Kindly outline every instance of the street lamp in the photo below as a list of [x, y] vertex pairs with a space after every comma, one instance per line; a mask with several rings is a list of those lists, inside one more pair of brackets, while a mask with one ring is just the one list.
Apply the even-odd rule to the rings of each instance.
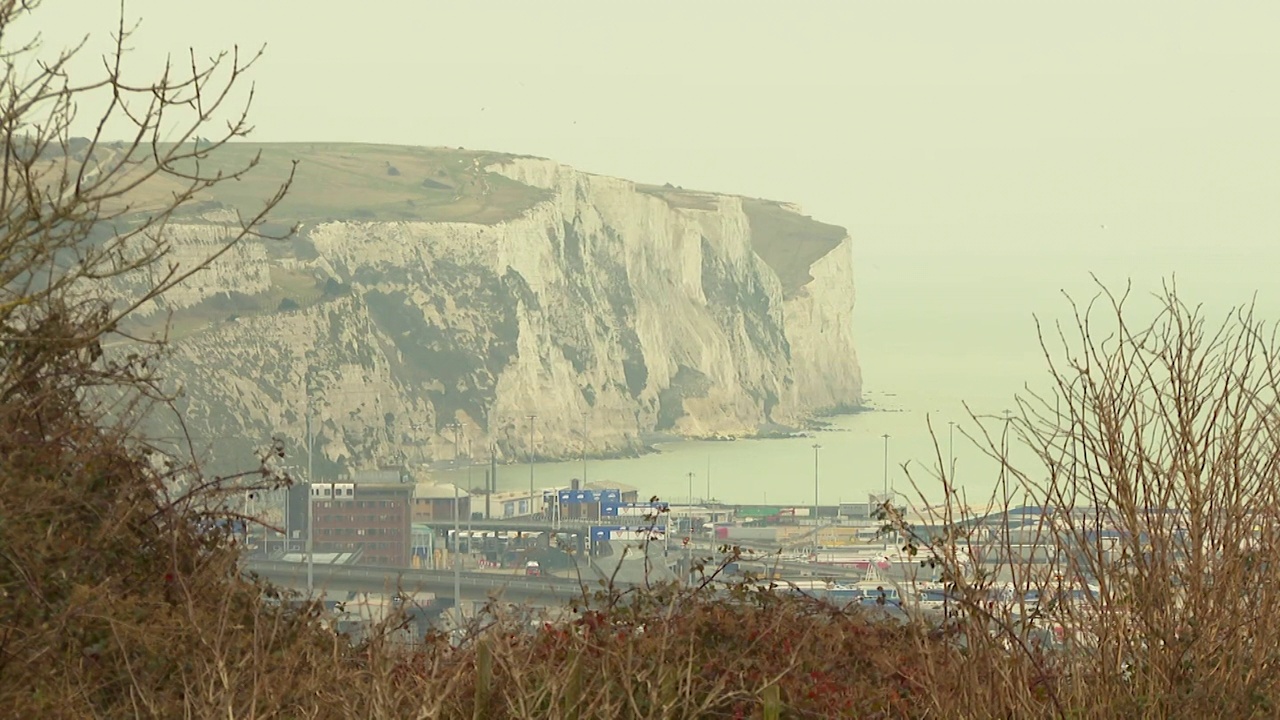
[[535, 429], [535, 422], [537, 417], [534, 413], [527, 416], [530, 423], [529, 469], [530, 471], [530, 483], [529, 506], [530, 516], [533, 517], [534, 513], [535, 488], [534, 487], [535, 480], [534, 459]]
[[694, 472], [687, 472], [688, 481], [689, 499], [687, 507], [687, 522], [686, 533], [684, 537], [685, 555], [685, 566], [684, 571], [686, 584], [692, 584], [692, 566], [691, 559], [693, 532], [692, 522], [693, 518], [693, 504], [692, 491]]
[[454, 541], [453, 549], [454, 571], [454, 604], [460, 624], [462, 621], [461, 584], [461, 541], [459, 520], [460, 506], [458, 487], [454, 481]]
[[954, 482], [955, 467], [954, 462], [954, 431], [956, 423], [953, 421], [949, 421], [949, 454], [948, 477], [949, 481]]
[[309, 384], [307, 390], [306, 413], [306, 421], [308, 456], [307, 479], [308, 494], [307, 499], [307, 536], [306, 543], [307, 565], [307, 583], [308, 597], [313, 596], [314, 590], [313, 545], [314, 541], [313, 522], [313, 506], [314, 502], [313, 491], [314, 487], [313, 460], [314, 439], [311, 414], [310, 389]]
[[[1009, 463], [1008, 454], [1008, 435], [1012, 411], [1006, 408], [1003, 412], [1004, 423], [1001, 440], [1002, 447], [1001, 468], [1001, 482], [1003, 490], [1004, 500], [1004, 506], [1007, 514], [1009, 500], [1007, 467]], [[1008, 524], [1006, 521], [1006, 528]]]
[[468, 555], [472, 554], [472, 541], [473, 537], [471, 533], [472, 529], [474, 494], [474, 485], [473, 476], [474, 458], [472, 450], [472, 441], [468, 438], [468, 464], [467, 468], [468, 494], [468, 512], [467, 516], [468, 546]]
[[[814, 485], [815, 491], [813, 513], [815, 528], [820, 524], [818, 523], [819, 509], [819, 452], [821, 448], [820, 444], [816, 443], [812, 445], [814, 452]], [[817, 531], [815, 530], [815, 546], [817, 543]]]
[[583, 414], [582, 457], [583, 470], [582, 471], [582, 484], [584, 488], [587, 482], [587, 462], [588, 440], [588, 419], [589, 415], [585, 410]]
[[888, 470], [889, 466], [888, 459], [888, 451], [890, 434], [882, 434], [884, 441], [884, 465], [883, 488], [882, 493], [884, 496], [888, 496]]

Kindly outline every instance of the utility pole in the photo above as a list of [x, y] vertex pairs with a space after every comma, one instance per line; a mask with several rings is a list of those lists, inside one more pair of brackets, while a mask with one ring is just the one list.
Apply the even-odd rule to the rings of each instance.
[[534, 485], [535, 481], [534, 458], [535, 430], [535, 423], [537, 416], [531, 413], [528, 417], [530, 424], [529, 468], [530, 472], [530, 485], [529, 506], [530, 516], [533, 517], [534, 513], [535, 490]]

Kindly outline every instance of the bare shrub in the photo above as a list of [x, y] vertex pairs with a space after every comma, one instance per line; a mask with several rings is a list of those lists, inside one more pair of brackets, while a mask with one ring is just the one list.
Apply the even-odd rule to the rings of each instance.
[[[975, 664], [1006, 666], [1006, 681], [993, 688], [968, 677], [951, 707], [978, 714], [992, 708], [993, 694], [1020, 712], [1076, 717], [1273, 717], [1280, 694], [1275, 667], [1280, 628], [1270, 612], [1277, 600], [1278, 534], [1277, 461], [1280, 457], [1274, 327], [1256, 321], [1250, 307], [1235, 310], [1219, 324], [1211, 326], [1199, 309], [1186, 306], [1170, 285], [1159, 298], [1163, 307], [1151, 324], [1132, 326], [1126, 306], [1129, 296], [1106, 292], [1075, 313], [1075, 328], [1055, 332], [1060, 353], [1041, 335], [1053, 382], [1049, 394], [1027, 393], [1002, 430], [974, 416], [971, 438], [1002, 465], [1001, 487], [979, 511], [967, 507], [944, 468], [939, 474], [947, 500], [932, 522], [949, 531], [927, 538], [894, 516], [889, 523], [912, 535], [912, 547], [944, 567], [957, 613], [949, 631]], [[1036, 467], [1016, 467], [1001, 433], [1035, 451]], [[1020, 503], [1033, 507], [1019, 517], [1008, 514]]]

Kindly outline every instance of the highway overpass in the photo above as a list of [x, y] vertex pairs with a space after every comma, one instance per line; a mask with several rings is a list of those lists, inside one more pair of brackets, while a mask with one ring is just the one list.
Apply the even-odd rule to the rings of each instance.
[[[371, 593], [390, 593], [400, 589], [410, 592], [430, 592], [439, 597], [452, 597], [454, 590], [454, 573], [450, 571], [419, 570], [353, 565], [325, 565], [314, 565], [314, 587], [331, 595], [350, 592]], [[484, 573], [462, 572], [459, 585], [464, 598], [480, 600], [494, 594], [506, 601], [518, 603], [527, 602], [540, 605], [561, 604], [582, 596], [583, 588], [576, 579], [556, 577], [533, 577]], [[251, 560], [245, 564], [245, 570], [256, 574], [279, 586], [305, 590], [307, 583], [307, 566], [301, 563], [259, 560]], [[588, 593], [593, 591], [599, 586], [588, 584]]]

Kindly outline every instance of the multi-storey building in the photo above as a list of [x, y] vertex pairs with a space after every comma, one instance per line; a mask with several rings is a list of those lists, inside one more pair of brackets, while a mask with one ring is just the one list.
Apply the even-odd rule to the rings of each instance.
[[313, 537], [315, 551], [328, 553], [359, 552], [358, 563], [369, 565], [408, 567], [410, 563], [413, 485], [398, 483], [318, 483], [311, 486]]

